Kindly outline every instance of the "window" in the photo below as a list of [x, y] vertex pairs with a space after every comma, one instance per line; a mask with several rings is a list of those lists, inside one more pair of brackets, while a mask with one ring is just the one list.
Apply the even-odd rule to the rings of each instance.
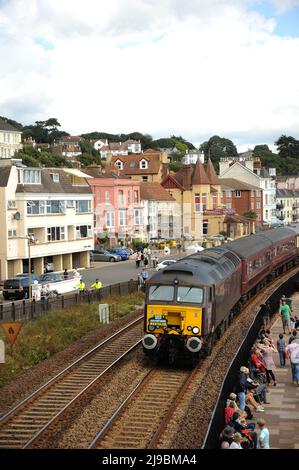
[[142, 225], [141, 215], [141, 211], [139, 209], [135, 209], [137, 210], [134, 210], [134, 225]]
[[92, 236], [92, 229], [91, 225], [78, 225], [80, 226], [76, 226], [76, 239], [89, 238], [93, 237]]
[[231, 197], [231, 191], [230, 190], [226, 190], [225, 193], [227, 199], [230, 199]]
[[207, 206], [207, 195], [206, 193], [202, 193], [202, 209], [203, 211], [206, 210]]
[[12, 209], [16, 208], [16, 201], [14, 200], [8, 200], [7, 203], [7, 208], [9, 209], [14, 208]]
[[149, 301], [169, 301], [173, 300], [174, 294], [174, 288], [173, 286], [165, 285], [162, 285], [158, 286], [150, 286], [149, 293]]
[[128, 205], [132, 204], [131, 203], [131, 191], [128, 191], [127, 196]]
[[119, 170], [123, 170], [123, 162], [121, 160], [117, 160], [115, 163], [115, 165]]
[[19, 174], [20, 182], [20, 183], [25, 184], [41, 184], [41, 170], [22, 169]]
[[110, 204], [110, 191], [105, 191], [105, 200], [106, 204]]
[[140, 169], [147, 169], [148, 167], [148, 163], [147, 161], [143, 159], [143, 160], [140, 161]]
[[240, 190], [236, 190], [235, 192], [235, 196], [236, 198], [240, 198], [241, 196], [241, 191]]
[[142, 176], [142, 181], [147, 182], [148, 180], [148, 176]]
[[47, 230], [47, 238], [48, 242], [51, 241], [56, 241], [65, 240], [65, 227], [48, 227]]
[[208, 221], [203, 221], [203, 235], [207, 235], [208, 233]]
[[51, 179], [52, 177], [53, 182], [59, 182], [59, 174], [54, 173], [50, 173]]
[[127, 221], [126, 210], [119, 210], [119, 225], [121, 226], [125, 226], [127, 225]]
[[89, 200], [77, 200], [76, 203], [76, 212], [78, 213], [91, 212], [91, 201]]
[[231, 209], [232, 207], [231, 203], [226, 203], [226, 207], [227, 209]]
[[213, 209], [216, 209], [217, 205], [217, 195], [215, 194], [213, 194], [212, 199], [213, 205]]
[[258, 209], [262, 208], [260, 207], [260, 203], [259, 200], [256, 204], [256, 208]]
[[269, 203], [269, 196], [267, 193], [265, 196], [265, 204], [268, 205]]
[[124, 196], [124, 192], [123, 190], [119, 190], [118, 193], [118, 202], [119, 206], [123, 206], [125, 205]]
[[65, 201], [53, 200], [48, 200], [47, 202], [46, 200], [47, 208], [47, 213], [50, 214], [54, 214], [61, 213], [65, 211]]
[[16, 237], [17, 235], [17, 234], [16, 230], [12, 229], [14, 230], [8, 230], [8, 235], [9, 239], [11, 237]]
[[27, 201], [27, 214], [30, 215], [41, 214], [45, 214], [46, 210], [46, 201]]
[[106, 212], [106, 224], [107, 228], [110, 228], [115, 226], [115, 213], [113, 212], [108, 212], [110, 211]]
[[200, 195], [199, 193], [195, 193], [195, 199], [194, 197], [195, 203], [195, 212], [200, 212]]
[[203, 289], [201, 288], [187, 287], [178, 287], [177, 292], [177, 300], [178, 302], [187, 303], [187, 302], [194, 303], [202, 303], [203, 301]]
[[134, 190], [134, 204], [138, 204], [138, 191], [136, 190]]

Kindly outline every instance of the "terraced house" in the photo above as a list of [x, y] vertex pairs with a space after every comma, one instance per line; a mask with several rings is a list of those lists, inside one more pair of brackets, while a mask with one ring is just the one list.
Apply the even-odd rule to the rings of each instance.
[[88, 176], [76, 169], [40, 168], [19, 167], [6, 165], [1, 167], [0, 176], [0, 214], [2, 222], [0, 228], [0, 278], [5, 279], [20, 273], [28, 273], [29, 265], [29, 249], [31, 260], [31, 267], [36, 275], [44, 272], [44, 267], [47, 262], [52, 263], [55, 271], [61, 271], [66, 268], [89, 267], [89, 250], [94, 248], [93, 235], [93, 198], [91, 189], [87, 182]]

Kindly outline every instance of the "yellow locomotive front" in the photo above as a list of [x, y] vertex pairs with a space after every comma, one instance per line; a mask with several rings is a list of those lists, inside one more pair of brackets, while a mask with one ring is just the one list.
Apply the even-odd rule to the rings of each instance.
[[188, 355], [197, 356], [202, 347], [202, 325], [204, 294], [204, 288], [190, 285], [181, 285], [177, 279], [170, 285], [153, 284], [147, 286], [146, 293], [145, 314], [143, 347], [146, 354], [152, 356], [158, 356], [162, 358], [167, 358], [170, 363], [174, 362], [176, 356]]

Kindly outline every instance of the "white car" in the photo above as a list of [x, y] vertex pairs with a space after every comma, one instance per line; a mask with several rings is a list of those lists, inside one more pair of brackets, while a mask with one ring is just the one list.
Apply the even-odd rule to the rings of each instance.
[[164, 260], [160, 262], [159, 262], [156, 267], [157, 272], [158, 271], [165, 268], [166, 267], [172, 264], [176, 263], [176, 260]]
[[187, 252], [197, 253], [204, 250], [204, 249], [201, 245], [197, 244], [192, 244], [190, 245], [185, 248]]

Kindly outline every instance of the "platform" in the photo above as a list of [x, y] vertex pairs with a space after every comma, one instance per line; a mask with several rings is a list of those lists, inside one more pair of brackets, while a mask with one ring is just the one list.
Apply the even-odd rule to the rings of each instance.
[[[274, 373], [278, 384], [275, 388], [272, 384], [269, 388], [269, 392], [266, 399], [271, 403], [265, 406], [265, 413], [255, 413], [255, 419], [260, 417], [265, 419], [268, 428], [270, 432], [270, 448], [275, 449], [299, 449], [299, 388], [292, 383], [291, 369], [289, 360], [286, 361], [286, 367], [281, 369], [278, 354], [273, 354], [276, 367]], [[282, 325], [280, 316], [279, 315], [271, 328], [271, 333], [275, 346], [279, 333], [283, 333]], [[299, 292], [296, 292], [292, 298], [293, 314], [299, 317]], [[284, 337], [287, 345], [289, 340], [290, 335], [286, 334]]]

